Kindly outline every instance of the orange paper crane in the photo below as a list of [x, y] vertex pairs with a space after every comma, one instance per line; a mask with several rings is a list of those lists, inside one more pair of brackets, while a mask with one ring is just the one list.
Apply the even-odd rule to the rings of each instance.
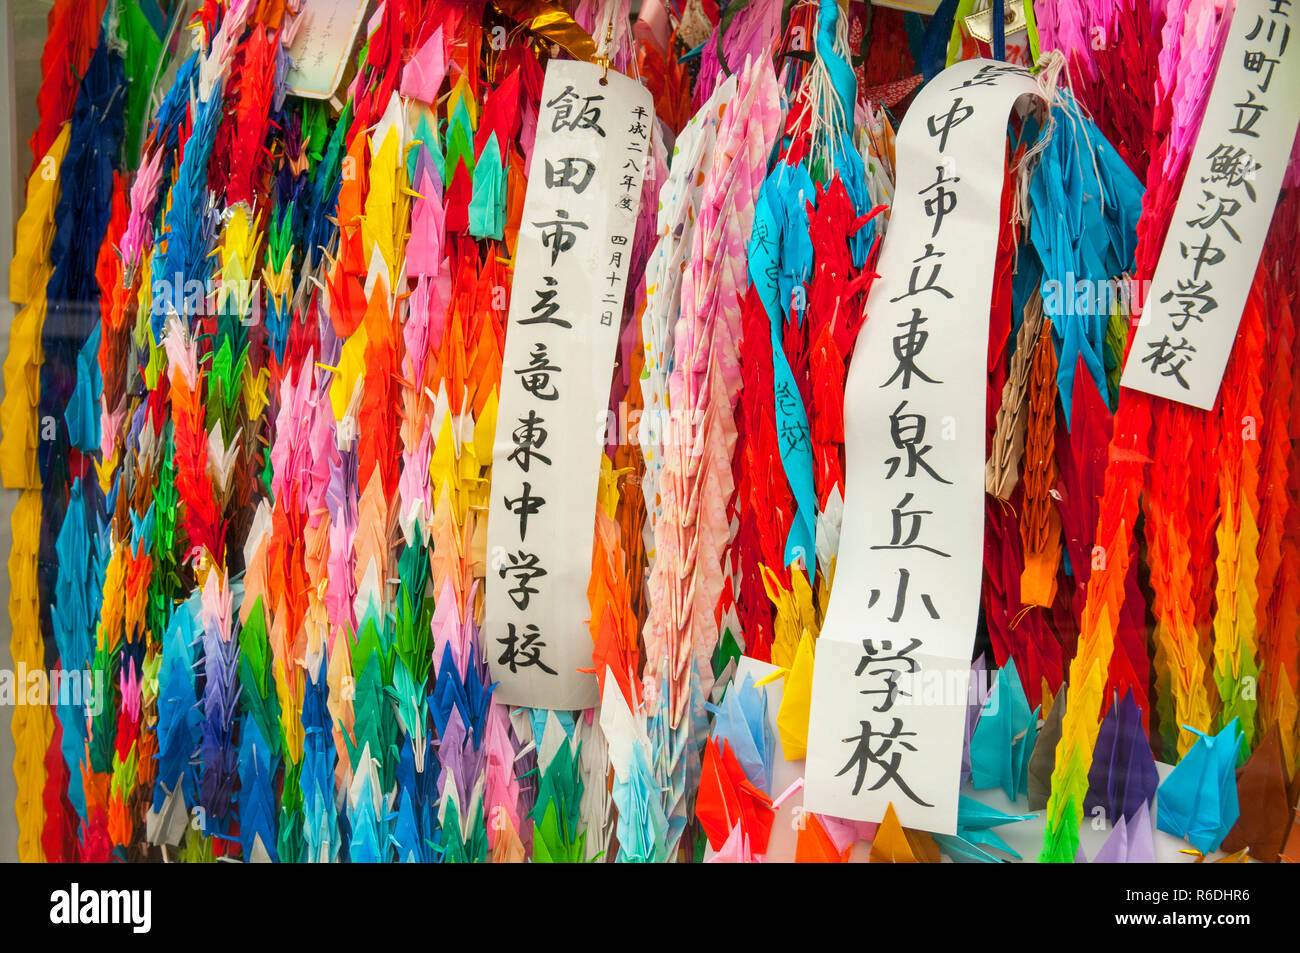
[[1300, 513], [1293, 487], [1297, 475], [1292, 428], [1300, 429], [1292, 410], [1296, 399], [1295, 370], [1294, 270], [1287, 264], [1292, 250], [1282, 236], [1296, 234], [1300, 205], [1300, 189], [1292, 188], [1283, 198], [1274, 215], [1270, 236], [1265, 245], [1264, 292], [1267, 341], [1265, 361], [1270, 370], [1262, 375], [1265, 387], [1260, 435], [1262, 446], [1261, 500], [1257, 608], [1259, 656], [1262, 686], [1258, 713], [1262, 730], [1278, 726], [1285, 764], [1293, 774], [1300, 765], [1300, 746], [1297, 742], [1298, 639], [1300, 635], [1300, 559], [1295, 532]]
[[1151, 428], [1150, 400], [1143, 394], [1135, 392], [1122, 396], [1110, 445], [1110, 463], [1107, 467], [1097, 537], [1105, 559], [1090, 575], [1077, 652], [1070, 666], [1068, 703], [1063, 720], [1061, 741], [1058, 745], [1041, 860], [1072, 862], [1077, 850], [1078, 830], [1099, 723], [1129, 567], [1134, 554], [1133, 538]]
[[1157, 620], [1155, 632], [1159, 714], [1167, 737], [1176, 743], [1179, 755], [1186, 752], [1196, 737], [1178, 728], [1182, 724], [1204, 731], [1210, 728], [1212, 713], [1207, 688], [1207, 673], [1195, 620], [1194, 580], [1191, 570], [1191, 521], [1195, 518], [1188, 486], [1192, 479], [1194, 430], [1203, 425], [1197, 418], [1208, 417], [1207, 412], [1162, 400], [1154, 406], [1155, 437], [1154, 456], [1162, 465], [1151, 473], [1149, 491], [1143, 495], [1150, 584], [1154, 593], [1153, 610]]
[[1262, 381], [1258, 372], [1263, 363], [1264, 336], [1261, 293], [1262, 269], [1247, 299], [1220, 392], [1220, 441], [1218, 550], [1213, 631], [1213, 675], [1217, 687], [1219, 727], [1238, 720], [1245, 739], [1242, 752], [1248, 753], [1255, 744], [1258, 679], [1256, 616], [1259, 529], [1260, 439]]

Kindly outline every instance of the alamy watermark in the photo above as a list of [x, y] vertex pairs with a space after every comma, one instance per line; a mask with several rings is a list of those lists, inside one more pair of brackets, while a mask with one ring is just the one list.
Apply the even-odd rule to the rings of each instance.
[[1073, 272], [1066, 271], [1064, 281], [1054, 278], [1043, 281], [1041, 288], [1044, 315], [1054, 320], [1063, 316], [1111, 315], [1118, 307], [1124, 314], [1140, 317], [1151, 286], [1151, 280], [1123, 277], [1094, 280], [1077, 277]]
[[90, 717], [96, 717], [104, 711], [105, 697], [104, 673], [84, 669], [76, 671], [53, 669], [48, 672], [42, 669], [29, 669], [23, 661], [14, 670], [0, 669], [0, 705], [9, 706], [27, 705], [40, 706], [80, 707], [85, 709]]
[[74, 881], [67, 890], [57, 890], [51, 893], [50, 923], [56, 925], [129, 925], [134, 933], [148, 933], [151, 929], [151, 891], [147, 889], [84, 889]]

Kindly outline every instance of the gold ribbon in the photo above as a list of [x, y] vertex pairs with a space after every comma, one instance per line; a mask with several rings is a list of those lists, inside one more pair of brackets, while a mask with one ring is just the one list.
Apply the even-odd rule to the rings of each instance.
[[596, 61], [596, 46], [593, 39], [573, 18], [569, 13], [544, 0], [493, 0], [493, 4], [501, 13], [514, 19], [531, 31], [559, 46], [576, 59], [588, 62]]

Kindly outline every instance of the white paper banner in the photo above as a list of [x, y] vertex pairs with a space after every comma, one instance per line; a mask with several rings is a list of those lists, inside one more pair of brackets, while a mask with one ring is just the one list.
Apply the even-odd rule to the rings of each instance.
[[856, 820], [881, 821], [891, 801], [903, 826], [943, 833], [955, 833], [964, 720], [982, 571], [988, 325], [998, 235], [1008, 116], [1018, 97], [1039, 92], [1035, 81], [1022, 69], [979, 59], [959, 62], [928, 83], [909, 109], [897, 139], [899, 176], [887, 234], [846, 385], [846, 491], [842, 533], [830, 605], [816, 648], [808, 744], [805, 806], [813, 811]]
[[638, 83], [611, 70], [602, 86], [602, 68], [588, 63], [552, 60], [547, 67], [517, 246], [505, 344], [487, 533], [486, 613], [482, 641], [500, 702], [540, 708], [581, 709], [598, 703], [596, 676], [576, 671], [593, 667], [587, 591], [592, 563], [597, 483], [616, 348], [653, 113], [652, 94]]
[[1288, 158], [1300, 123], [1300, 14], [1291, 3], [1268, 0], [1239, 0], [1183, 185], [1121, 379], [1123, 386], [1204, 409], [1214, 405], [1276, 204]]

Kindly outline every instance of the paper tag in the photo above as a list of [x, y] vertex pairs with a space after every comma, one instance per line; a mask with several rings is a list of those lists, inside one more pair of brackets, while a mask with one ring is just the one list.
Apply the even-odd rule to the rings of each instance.
[[593, 666], [587, 590], [592, 564], [597, 482], [617, 343], [653, 115], [652, 96], [644, 86], [611, 70], [601, 86], [602, 68], [585, 62], [551, 60], [547, 67], [518, 240], [505, 343], [487, 534], [486, 609], [483, 642], [500, 702], [539, 708], [582, 709], [598, 703], [597, 677], [576, 670]]
[[1290, 5], [1261, 0], [1239, 0], [1182, 188], [1121, 379], [1123, 386], [1207, 410], [1213, 407], [1257, 267], [1300, 120], [1300, 17]]
[[1003, 63], [977, 59], [957, 63], [925, 85], [909, 109], [897, 139], [898, 182], [886, 237], [846, 385], [846, 493], [840, 548], [830, 604], [816, 649], [806, 768], [808, 810], [856, 820], [881, 821], [891, 801], [904, 827], [954, 834], [966, 703], [983, 565], [984, 486], [988, 326], [1000, 217], [1008, 113], [1019, 97], [1039, 91], [1029, 73]]
[[292, 64], [286, 76], [287, 91], [292, 95], [315, 99], [328, 99], [333, 96], [342, 78], [367, 7], [367, 0], [312, 0], [302, 6], [294, 38], [289, 51]]
[[[969, 15], [963, 20], [967, 33], [980, 42], [990, 45], [993, 41], [993, 11], [991, 7], [985, 8]], [[1015, 34], [1027, 31], [1027, 15], [1022, 2], [1013, 1], [1005, 5], [1003, 17], [1004, 36], [1008, 38]]]

